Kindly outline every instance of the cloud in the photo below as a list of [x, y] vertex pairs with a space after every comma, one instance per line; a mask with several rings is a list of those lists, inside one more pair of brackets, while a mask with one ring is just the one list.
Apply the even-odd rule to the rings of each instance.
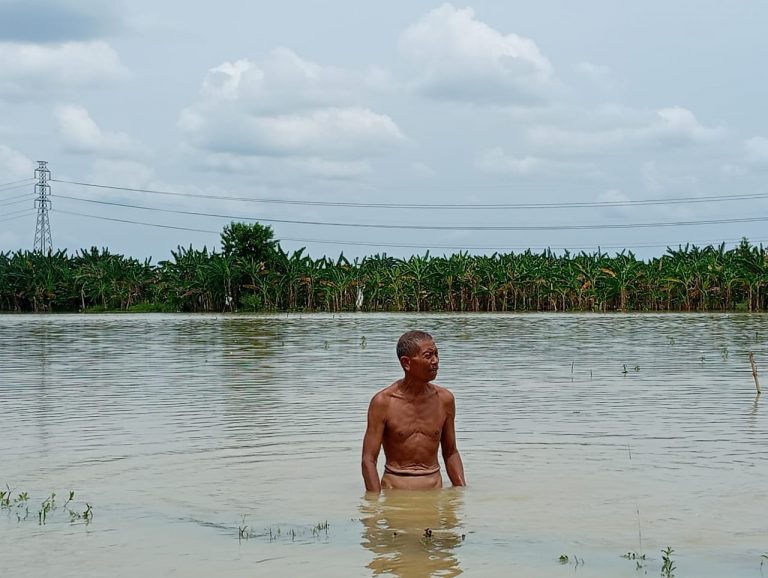
[[519, 157], [514, 157], [507, 154], [500, 148], [493, 148], [481, 153], [475, 162], [475, 167], [484, 172], [499, 174], [508, 174], [522, 176], [528, 175], [541, 170], [544, 164], [544, 160], [540, 158], [531, 156]]
[[591, 165], [586, 163], [565, 162], [529, 155], [518, 157], [506, 153], [502, 148], [496, 147], [482, 152], [476, 159], [474, 164], [475, 168], [483, 172], [501, 175], [525, 176], [553, 174], [565, 171], [578, 171], [596, 174], [595, 168]]
[[420, 20], [406, 29], [399, 37], [399, 50], [418, 68], [421, 77], [416, 81], [416, 90], [429, 97], [440, 100], [504, 104], [530, 104], [541, 102], [555, 85], [553, 67], [532, 40], [513, 34], [503, 34], [477, 19], [472, 8], [458, 9], [450, 4], [445, 4], [428, 13]]
[[643, 124], [638, 123], [598, 130], [570, 130], [553, 127], [537, 127], [530, 130], [528, 136], [531, 143], [540, 148], [561, 154], [586, 154], [611, 150], [643, 146], [663, 146], [671, 148], [705, 144], [720, 140], [725, 134], [723, 128], [707, 128], [699, 122], [691, 111], [681, 107], [659, 109], [654, 115]]
[[43, 43], [55, 43], [74, 40], [93, 40], [119, 29], [119, 15], [115, 2], [106, 2], [102, 0], [0, 0], [0, 41]]
[[27, 177], [33, 177], [35, 167], [35, 163], [23, 154], [5, 145], [0, 144], [0, 175], [4, 175], [6, 181], [10, 181]]
[[[365, 160], [332, 160], [316, 157], [284, 157], [272, 158], [226, 153], [209, 153], [202, 156], [200, 161], [209, 168], [217, 170], [257, 173], [264, 172], [264, 176], [279, 180], [295, 178], [313, 177], [332, 180], [343, 180], [358, 179], [368, 175], [373, 171], [369, 161]], [[199, 155], [200, 151], [194, 151]]]
[[303, 169], [315, 174], [336, 176], [364, 174], [371, 170], [366, 158], [384, 153], [409, 141], [391, 117], [372, 110], [364, 104], [365, 96], [387, 85], [387, 75], [378, 70], [361, 73], [321, 65], [303, 59], [287, 49], [277, 49], [261, 61], [246, 59], [224, 63], [211, 69], [204, 79], [198, 100], [181, 111], [178, 124], [189, 146], [213, 155], [206, 164], [210, 166], [232, 167], [251, 165], [247, 157], [270, 158], [293, 158]]
[[405, 140], [397, 125], [387, 116], [378, 114], [366, 109], [348, 108], [328, 108], [299, 113], [266, 117], [220, 111], [216, 114], [203, 115], [189, 110], [183, 112], [179, 124], [194, 145], [214, 151], [257, 156], [302, 156], [323, 155], [328, 156], [373, 154]]
[[576, 66], [577, 70], [586, 76], [594, 80], [602, 80], [611, 75], [611, 70], [608, 66], [599, 65], [586, 61], [582, 61]]
[[[120, 186], [138, 188], [150, 188], [156, 185], [154, 170], [145, 164], [134, 160], [112, 159], [94, 159], [86, 175], [87, 180], [98, 183], [120, 183]], [[103, 196], [108, 197], [113, 196], [117, 192], [104, 189], [91, 189], [90, 193], [94, 196]], [[157, 201], [156, 197], [141, 193], [131, 193], [130, 196]]]
[[330, 66], [323, 66], [304, 59], [286, 48], [279, 48], [272, 51], [261, 61], [246, 59], [223, 63], [209, 70], [202, 84], [198, 107], [217, 107], [223, 102], [237, 103], [240, 108], [254, 114], [271, 114], [329, 106], [338, 106], [343, 104], [358, 105], [361, 95], [370, 90], [385, 90], [393, 86], [386, 72], [373, 68], [361, 73]]
[[93, 155], [103, 157], [130, 157], [140, 155], [143, 151], [143, 147], [124, 133], [103, 131], [92, 118], [89, 113], [84, 107], [72, 105], [62, 105], [55, 108], [53, 115], [58, 135], [65, 150], [72, 153]]
[[115, 51], [106, 43], [102, 41], [92, 42], [72, 42], [50, 45], [0, 43], [0, 98], [19, 99], [38, 99], [54, 97], [63, 91], [84, 87], [88, 87], [125, 78], [128, 74]]
[[745, 142], [745, 149], [747, 162], [753, 165], [768, 165], [768, 138], [757, 136], [749, 139]]

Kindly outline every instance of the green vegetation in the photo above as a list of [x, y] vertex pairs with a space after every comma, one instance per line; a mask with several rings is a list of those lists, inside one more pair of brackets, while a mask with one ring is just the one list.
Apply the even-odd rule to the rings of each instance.
[[640, 554], [634, 551], [632, 551], [622, 555], [622, 557], [636, 562], [636, 570], [639, 571], [645, 568], [646, 562], [646, 554]]
[[662, 560], [663, 564], [662, 566], [661, 575], [665, 578], [674, 578], [674, 573], [673, 573], [676, 568], [672, 559], [671, 556], [674, 552], [672, 548], [668, 546], [666, 549], [662, 550]]
[[222, 251], [178, 247], [168, 259], [155, 264], [93, 248], [68, 256], [65, 251], [0, 253], [0, 312], [74, 312], [131, 311], [135, 312], [314, 311], [621, 311], [765, 311], [768, 305], [768, 250], [743, 240], [737, 248], [684, 246], [647, 261], [639, 260], [628, 250], [611, 256], [602, 252], [557, 255], [551, 251], [512, 253], [475, 256], [462, 252], [448, 256], [415, 255], [403, 260], [380, 254], [350, 261], [346, 257], [312, 259], [302, 249], [288, 254], [273, 237], [272, 228], [258, 224], [233, 223], [225, 227], [221, 236]]
[[[11, 501], [12, 491], [10, 487], [6, 484], [6, 490], [0, 490], [0, 510], [6, 510], [14, 513], [18, 523], [26, 521], [29, 516], [29, 495], [27, 491], [18, 493], [17, 497]], [[61, 507], [62, 511], [67, 514], [71, 523], [78, 521], [82, 521], [86, 526], [93, 520], [93, 509], [91, 505], [86, 503], [85, 508], [82, 512], [72, 509], [71, 504], [75, 496], [74, 490], [70, 490], [67, 499]], [[38, 524], [42, 526], [46, 524], [50, 515], [58, 509], [56, 502], [56, 493], [53, 492], [43, 500], [38, 511]]]

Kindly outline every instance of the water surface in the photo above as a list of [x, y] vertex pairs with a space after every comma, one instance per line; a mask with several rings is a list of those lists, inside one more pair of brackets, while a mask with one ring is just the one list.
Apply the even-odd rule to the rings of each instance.
[[[765, 315], [686, 314], [346, 315], [204, 316], [187, 315], [0, 316], [0, 484], [30, 494], [28, 519], [17, 521], [18, 507], [0, 510], [0, 576], [271, 576], [481, 576], [596, 577], [638, 576], [635, 562], [620, 557], [629, 551], [647, 554], [644, 572], [660, 575], [662, 547], [672, 546], [677, 576], [761, 576], [761, 554], [768, 554], [768, 399], [757, 399], [747, 354], [753, 350], [759, 367], [768, 368]], [[376, 500], [365, 499], [360, 471], [360, 447], [369, 397], [401, 375], [393, 346], [403, 330], [426, 329], [436, 337], [442, 355], [439, 381], [457, 395], [457, 435], [470, 486], [423, 493], [391, 492]], [[69, 489], [75, 489], [74, 511], [93, 506], [93, 522], [71, 521], [61, 507]], [[57, 491], [57, 507], [42, 526], [36, 513], [51, 490]]]

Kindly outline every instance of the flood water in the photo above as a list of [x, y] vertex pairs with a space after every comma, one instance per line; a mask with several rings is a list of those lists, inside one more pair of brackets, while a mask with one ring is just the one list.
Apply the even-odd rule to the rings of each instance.
[[[768, 389], [768, 317], [760, 315], [648, 314], [343, 315], [209, 316], [176, 315], [0, 316], [0, 489], [12, 488], [11, 506], [0, 509], [0, 576], [185, 576], [313, 576], [626, 577], [662, 575], [662, 549], [671, 546], [675, 577], [748, 577], [768, 571], [768, 473], [768, 394], [757, 397], [748, 357], [751, 350]], [[419, 328], [434, 334], [441, 352], [441, 370], [437, 380], [457, 395], [457, 438], [469, 487], [431, 492], [392, 492], [366, 499], [360, 473], [360, 451], [368, 400], [401, 374], [393, 347], [402, 331]], [[58, 494], [43, 526], [37, 514], [52, 490]], [[620, 557], [630, 551], [647, 556], [640, 562]], [[92, 506], [90, 524], [76, 517]], [[14, 503], [20, 491], [29, 493], [29, 501]], [[71, 489], [76, 493], [66, 510], [62, 507]]]

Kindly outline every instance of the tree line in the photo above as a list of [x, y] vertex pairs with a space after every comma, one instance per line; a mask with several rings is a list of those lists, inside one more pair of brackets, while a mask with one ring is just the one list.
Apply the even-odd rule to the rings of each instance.
[[185, 312], [264, 311], [450, 311], [764, 311], [768, 305], [768, 251], [745, 240], [729, 251], [723, 246], [669, 248], [662, 256], [641, 261], [629, 250], [610, 255], [601, 251], [557, 254], [552, 251], [474, 255], [464, 252], [441, 256], [417, 255], [404, 259], [379, 254], [349, 261], [342, 253], [338, 258], [310, 258], [303, 249], [289, 253], [283, 250], [270, 227], [259, 224], [232, 223], [223, 228], [220, 251], [179, 247], [168, 258], [156, 264], [94, 248], [69, 255], [64, 251], [0, 253], [0, 312], [150, 311]]

